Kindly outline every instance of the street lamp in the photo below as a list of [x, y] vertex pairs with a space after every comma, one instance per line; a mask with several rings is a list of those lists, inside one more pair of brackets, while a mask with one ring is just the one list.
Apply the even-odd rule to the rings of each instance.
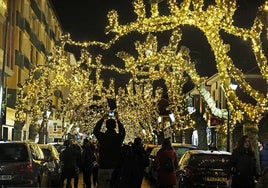
[[[228, 106], [227, 99], [226, 100], [226, 107], [228, 115], [227, 118], [227, 151], [230, 152], [230, 118], [231, 120], [230, 115], [230, 111]], [[236, 84], [231, 83], [230, 86], [231, 89], [235, 91], [237, 89], [238, 85]]]

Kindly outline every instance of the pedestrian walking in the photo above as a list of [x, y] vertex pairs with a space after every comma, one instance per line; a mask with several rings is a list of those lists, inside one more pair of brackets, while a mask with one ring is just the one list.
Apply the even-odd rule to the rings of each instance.
[[169, 138], [165, 138], [163, 141], [161, 148], [157, 153], [155, 163], [156, 161], [155, 167], [156, 165], [158, 176], [157, 174], [157, 179], [158, 187], [161, 188], [173, 188], [176, 184], [177, 175], [176, 177], [176, 171], [178, 168], [178, 158], [176, 153], [171, 144], [171, 142]]
[[260, 150], [260, 162], [261, 172], [263, 175], [263, 173], [266, 167], [267, 169], [268, 167], [268, 142], [265, 142], [263, 146], [263, 148], [264, 149]]
[[231, 156], [229, 163], [229, 166], [231, 174], [231, 187], [234, 188], [254, 188], [255, 184], [255, 180], [258, 180], [259, 175], [258, 175], [256, 167], [256, 161], [255, 154], [249, 138], [246, 134], [239, 139], [237, 146], [234, 149]]
[[96, 161], [96, 158], [93, 151], [91, 147], [91, 144], [88, 139], [84, 139], [83, 147], [82, 158], [82, 166], [83, 178], [83, 182], [86, 187], [87, 188], [91, 188], [91, 177], [93, 174], [94, 161]]
[[113, 188], [123, 188], [127, 187], [132, 188], [140, 188], [142, 184], [142, 182], [144, 175], [144, 170], [149, 164], [149, 158], [143, 146], [141, 138], [137, 137], [138, 138], [135, 138], [133, 143], [132, 146], [127, 145], [123, 146], [123, 155], [122, 159], [119, 164], [119, 166], [114, 172], [113, 181]]
[[92, 171], [93, 177], [93, 183], [94, 187], [97, 187], [98, 180], [98, 176], [99, 162], [98, 163], [99, 155], [98, 147], [95, 143], [91, 143], [90, 148], [91, 146], [91, 149], [93, 152], [96, 160], [94, 161], [93, 162], [93, 173]]
[[[114, 118], [109, 118], [108, 120], [108, 114], [104, 114], [102, 118], [99, 120], [94, 128], [93, 132], [97, 139], [99, 143], [99, 158], [98, 181], [98, 188], [106, 188], [110, 187], [110, 183], [112, 176], [113, 171], [118, 164], [120, 159], [121, 147], [123, 143], [123, 141], [125, 137], [125, 129], [121, 122], [119, 120], [117, 112]], [[105, 120], [106, 122], [106, 126], [107, 130], [105, 132], [101, 132], [101, 127]], [[119, 132], [117, 133], [115, 129], [117, 123]]]
[[[130, 170], [129, 170], [130, 168], [128, 167], [129, 161], [131, 154], [131, 146], [127, 144], [126, 144], [122, 146], [121, 151], [120, 159], [117, 165], [113, 171], [112, 175], [111, 184], [111, 188], [118, 188], [126, 184], [127, 181], [128, 183], [128, 180], [126, 180], [126, 177], [131, 176], [129, 175]], [[124, 178], [121, 177], [125, 176], [124, 177]]]
[[61, 171], [61, 184], [63, 188], [64, 186], [64, 182], [67, 178], [66, 184], [66, 188], [71, 188], [71, 181], [73, 177], [74, 179], [74, 188], [78, 188], [79, 168], [81, 157], [81, 154], [77, 147], [73, 142], [73, 140], [67, 140], [64, 142], [65, 148], [61, 153], [60, 156], [61, 166], [62, 164]]
[[135, 177], [133, 183], [133, 188], [140, 188], [143, 180], [145, 167], [147, 167], [149, 164], [149, 157], [146, 152], [144, 148], [142, 143], [142, 139], [140, 137], [136, 137], [138, 138], [135, 138], [133, 144], [132, 143], [131, 157], [131, 161], [133, 161], [133, 163], [132, 164], [136, 166], [137, 170], [137, 173], [135, 173]]

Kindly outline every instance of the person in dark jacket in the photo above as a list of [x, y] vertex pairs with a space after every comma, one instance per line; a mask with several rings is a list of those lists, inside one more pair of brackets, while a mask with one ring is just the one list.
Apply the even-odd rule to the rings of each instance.
[[250, 141], [249, 136], [245, 135], [240, 138], [236, 147], [233, 151], [231, 157], [229, 161], [229, 166], [232, 177], [231, 178], [231, 187], [234, 188], [254, 188], [255, 184], [255, 180], [257, 180], [259, 176], [257, 172], [255, 154]]
[[[113, 171], [119, 162], [120, 159], [121, 147], [123, 143], [125, 136], [125, 129], [121, 122], [120, 122], [118, 118], [118, 114], [116, 112], [115, 119], [111, 118], [107, 119], [108, 115], [106, 114], [99, 120], [94, 128], [93, 132], [97, 139], [99, 143], [99, 160], [98, 181], [98, 187], [101, 188], [106, 188], [110, 187], [110, 183]], [[103, 133], [102, 131], [101, 133], [101, 128], [104, 121], [106, 121], [106, 126], [107, 130]], [[118, 126], [119, 133], [117, 133], [115, 129], [116, 127], [116, 122]]]
[[94, 152], [91, 147], [91, 143], [87, 140], [89, 139], [84, 139], [83, 147], [82, 158], [82, 166], [83, 178], [83, 182], [86, 187], [87, 188], [91, 188], [91, 176], [93, 172], [93, 162], [96, 161], [96, 156], [95, 158]]
[[265, 142], [263, 148], [260, 152], [260, 164], [262, 175], [263, 173], [266, 167], [267, 169], [268, 167], [268, 142]]
[[137, 170], [137, 174], [135, 174], [135, 181], [133, 181], [133, 186], [131, 187], [140, 188], [141, 186], [144, 175], [144, 170], [149, 164], [149, 157], [146, 152], [144, 148], [142, 143], [142, 139], [140, 137], [136, 137], [138, 138], [135, 138], [132, 147], [132, 156], [133, 164], [136, 166]]
[[[178, 157], [176, 153], [171, 144], [170, 138], [165, 138], [162, 143], [162, 145], [161, 149], [157, 152], [155, 161], [158, 174], [157, 178], [157, 182], [159, 186], [159, 188], [172, 188], [176, 183], [177, 176], [176, 175], [176, 171], [178, 168]], [[167, 169], [166, 165], [169, 160], [172, 162], [172, 169]]]
[[124, 146], [123, 149], [124, 149], [123, 154], [122, 160], [120, 161], [119, 168], [117, 168], [115, 172], [118, 173], [116, 179], [112, 182], [115, 183], [112, 187], [115, 188], [123, 188], [127, 187], [132, 188], [139, 188], [141, 187], [144, 175], [144, 171], [145, 167], [149, 165], [149, 158], [142, 144], [142, 142], [141, 138], [137, 137], [138, 138], [135, 138], [133, 143], [132, 146]]
[[66, 186], [66, 188], [71, 188], [71, 179], [74, 178], [74, 188], [78, 188], [79, 167], [79, 162], [81, 159], [81, 154], [77, 147], [73, 142], [73, 140], [66, 140], [63, 144], [67, 147], [61, 152], [60, 157], [60, 159], [62, 167], [61, 178], [61, 185], [64, 186], [64, 182], [66, 178], [67, 179]]
[[[120, 161], [119, 162], [115, 169], [113, 170], [111, 184], [111, 188], [118, 188], [122, 186], [126, 181], [126, 177], [128, 177], [129, 173], [129, 169], [127, 164], [129, 164], [129, 159], [131, 155], [131, 146], [129, 145], [123, 145], [121, 149]], [[124, 176], [124, 177], [123, 179], [122, 176]]]

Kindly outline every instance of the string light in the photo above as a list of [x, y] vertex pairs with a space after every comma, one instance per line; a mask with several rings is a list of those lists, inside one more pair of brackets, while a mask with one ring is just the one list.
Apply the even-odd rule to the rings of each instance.
[[[153, 81], [164, 78], [166, 84], [170, 102], [170, 109], [174, 114], [178, 123], [174, 129], [190, 128], [194, 122], [186, 125], [182, 122], [191, 122], [189, 116], [185, 114], [185, 95], [182, 88], [186, 81], [183, 72], [187, 73], [207, 103], [213, 115], [226, 118], [226, 111], [216, 108], [215, 102], [205, 89], [204, 84], [207, 78], [199, 76], [189, 54], [190, 50], [184, 46], [179, 46], [182, 36], [179, 28], [187, 25], [196, 28], [203, 32], [214, 54], [216, 65], [227, 99], [229, 109], [233, 121], [240, 121], [245, 118], [257, 123], [263, 113], [267, 110], [268, 96], [252, 88], [246, 81], [242, 71], [235, 67], [231, 58], [228, 54], [231, 45], [224, 43], [219, 33], [223, 31], [231, 35], [249, 41], [259, 69], [267, 87], [268, 77], [267, 59], [262, 48], [261, 37], [263, 29], [267, 29], [267, 8], [268, 2], [259, 7], [258, 13], [251, 28], [249, 29], [238, 27], [233, 24], [233, 17], [236, 10], [236, 1], [228, 1], [216, 0], [214, 4], [204, 9], [204, 0], [184, 0], [179, 4], [173, 0], [168, 0], [169, 15], [160, 15], [158, 1], [151, 3], [149, 15], [143, 0], [133, 0], [133, 6], [138, 19], [124, 25], [120, 24], [117, 11], [111, 10], [108, 14], [108, 25], [105, 30], [106, 34], [112, 33], [116, 36], [107, 43], [95, 41], [85, 42], [73, 41], [69, 34], [63, 35], [60, 46], [57, 46], [45, 65], [38, 66], [32, 70], [29, 77], [22, 86], [17, 97], [16, 118], [21, 121], [25, 121], [26, 114], [31, 116], [33, 121], [41, 117], [42, 113], [52, 105], [56, 106], [55, 112], [59, 118], [65, 118], [75, 123], [86, 131], [91, 132], [94, 125], [100, 116], [108, 110], [107, 97], [112, 97], [116, 98], [119, 113], [124, 124], [128, 127], [129, 140], [138, 135], [144, 138], [143, 130], [149, 133], [145, 139], [151, 139], [153, 130], [157, 128], [157, 119], [158, 115], [157, 104], [163, 95], [160, 88], [153, 94]], [[107, 50], [118, 40], [134, 31], [147, 35], [145, 42], [135, 42], [135, 47], [138, 53], [137, 58], [124, 51], [115, 54], [124, 61], [125, 65], [124, 69], [113, 66], [106, 66], [102, 64], [102, 55], [97, 56], [94, 60], [86, 49], [91, 46], [99, 46]], [[114, 80], [110, 80], [109, 89], [105, 88], [100, 75], [102, 70], [114, 71], [120, 74], [130, 74], [131, 78], [125, 89], [119, 88], [117, 94], [114, 87]], [[71, 64], [64, 49], [65, 44], [83, 47], [79, 63], [75, 65]], [[231, 79], [235, 80], [241, 89], [257, 101], [256, 105], [242, 102], [230, 87]], [[157, 37], [152, 34], [172, 30], [168, 45], [158, 49]], [[89, 80], [90, 74], [95, 71], [95, 81]], [[81, 68], [81, 63], [86, 63], [86, 69]], [[61, 97], [55, 97], [59, 92]], [[52, 74], [52, 70], [57, 74]], [[94, 99], [97, 95], [99, 99]]]

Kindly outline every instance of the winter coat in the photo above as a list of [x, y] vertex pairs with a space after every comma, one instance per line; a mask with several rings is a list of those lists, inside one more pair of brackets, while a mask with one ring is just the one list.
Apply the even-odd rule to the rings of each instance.
[[137, 147], [139, 148], [132, 147], [130, 153], [123, 158], [121, 162], [121, 165], [119, 165], [119, 168], [115, 169], [115, 173], [119, 173], [115, 175], [115, 180], [116, 184], [113, 185], [116, 185], [112, 187], [117, 188], [123, 188], [127, 187], [132, 188], [140, 188], [141, 186], [144, 175], [144, 170], [149, 164], [149, 158], [146, 152], [143, 147]]
[[78, 152], [77, 148], [76, 148], [73, 146], [69, 146], [64, 150], [62, 151], [60, 155], [60, 159], [62, 166], [62, 177], [65, 178], [72, 178], [78, 175], [79, 173], [79, 162], [81, 158], [81, 156]]
[[268, 143], [265, 143], [263, 148], [260, 152], [260, 161], [261, 171], [263, 172], [266, 167], [268, 167]]
[[[176, 174], [176, 170], [178, 166], [178, 158], [176, 152], [172, 149], [166, 150], [160, 149], [157, 153], [155, 163], [156, 161], [156, 166], [158, 170], [157, 169], [158, 174], [157, 181], [159, 185], [176, 185], [176, 178], [177, 180]], [[167, 161], [168, 158], [172, 159], [173, 164], [174, 166], [174, 170], [170, 171], [166, 169], [165, 165]]]
[[118, 134], [115, 130], [111, 130], [107, 129], [105, 133], [101, 132], [101, 129], [104, 119], [100, 119], [102, 120], [99, 120], [94, 128], [93, 132], [97, 139], [99, 143], [99, 168], [104, 169], [114, 169], [117, 165], [120, 159], [121, 146], [125, 137], [125, 130], [123, 126], [120, 121], [117, 121], [118, 126], [119, 130]]
[[254, 154], [255, 153], [250, 153], [245, 150], [242, 152], [238, 152], [238, 150], [234, 150], [232, 154], [229, 162], [231, 171], [232, 171], [232, 188], [254, 188], [254, 182], [255, 178], [259, 178], [256, 170], [256, 160]]
[[93, 170], [93, 162], [97, 161], [96, 160], [96, 158], [93, 151], [91, 150], [89, 146], [85, 146], [87, 147], [84, 147], [82, 154], [82, 169], [86, 169]]

